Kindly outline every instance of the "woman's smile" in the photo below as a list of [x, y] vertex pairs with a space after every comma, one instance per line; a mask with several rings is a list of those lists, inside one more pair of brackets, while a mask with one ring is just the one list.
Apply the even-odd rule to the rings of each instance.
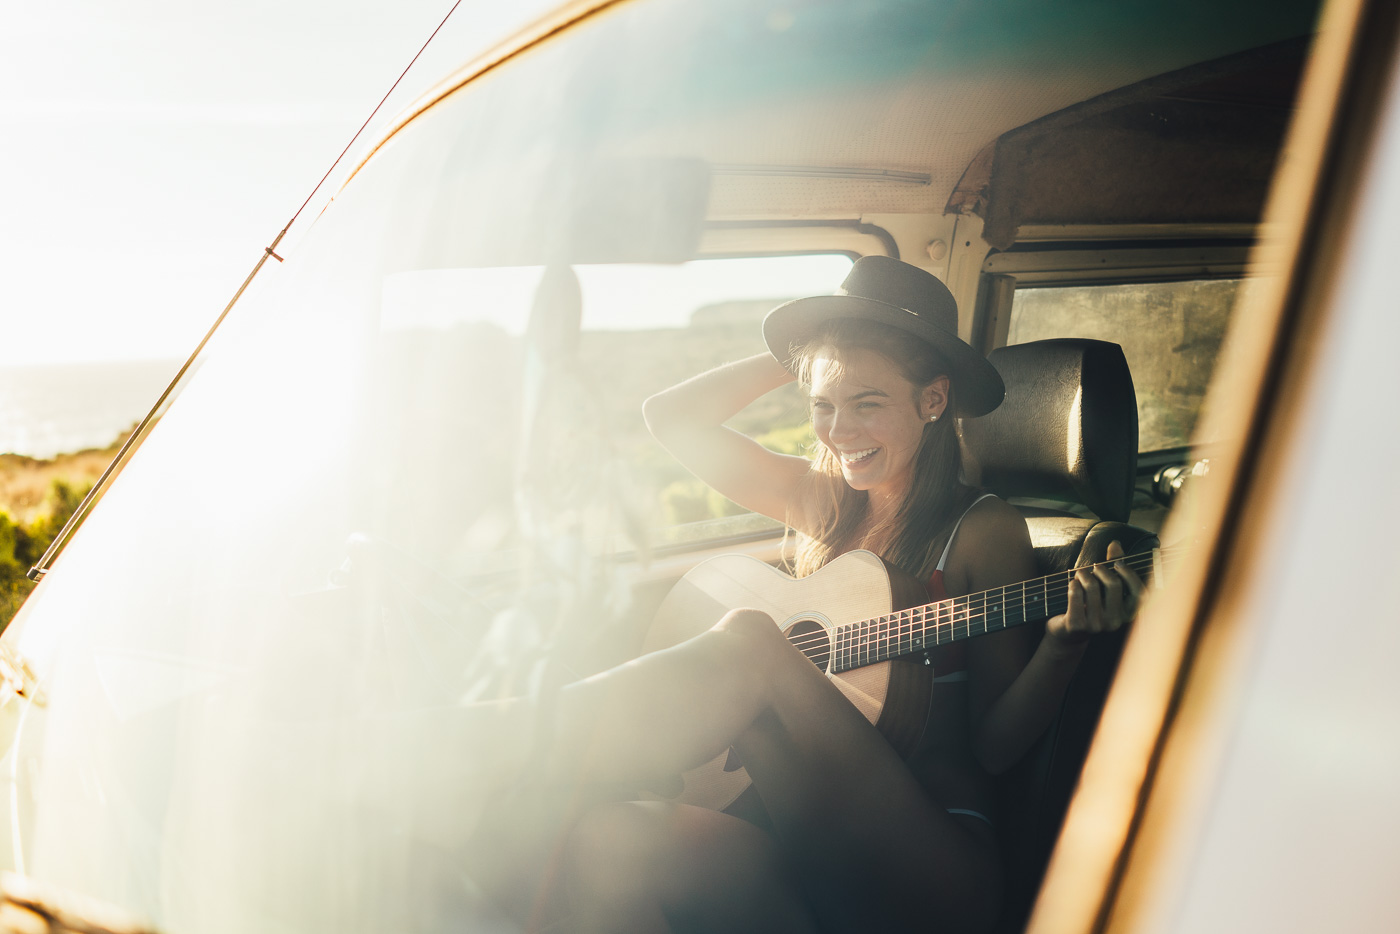
[[912, 480], [913, 466], [927, 423], [925, 412], [932, 401], [921, 398], [926, 392], [906, 379], [889, 359], [873, 351], [860, 349], [842, 353], [839, 360], [824, 357], [815, 361], [812, 371], [811, 399], [814, 434], [838, 461], [844, 479], [853, 488], [881, 496], [902, 497]]

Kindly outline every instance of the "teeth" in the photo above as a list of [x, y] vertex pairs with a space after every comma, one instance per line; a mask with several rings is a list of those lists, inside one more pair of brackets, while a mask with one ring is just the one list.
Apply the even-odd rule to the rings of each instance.
[[853, 463], [862, 460], [876, 452], [879, 448], [872, 448], [861, 451], [855, 452], [843, 452], [841, 455], [842, 460], [847, 463]]

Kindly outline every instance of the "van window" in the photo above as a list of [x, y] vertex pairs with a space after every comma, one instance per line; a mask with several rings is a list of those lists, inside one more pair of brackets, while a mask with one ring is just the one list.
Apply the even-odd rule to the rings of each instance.
[[[703, 259], [676, 265], [575, 265], [582, 302], [582, 333], [578, 353], [581, 388], [606, 437], [597, 440], [609, 450], [614, 469], [630, 471], [625, 484], [655, 546], [697, 543], [777, 531], [782, 524], [746, 511], [703, 485], [651, 438], [640, 415], [645, 397], [712, 367], [765, 350], [759, 323], [769, 310], [792, 297], [830, 292], [845, 276], [853, 260], [843, 253]], [[381, 327], [404, 335], [451, 334], [461, 329], [489, 326], [517, 340], [524, 332], [543, 267], [414, 270], [388, 276], [383, 286]], [[755, 402], [732, 420], [731, 426], [784, 453], [803, 453], [811, 438], [804, 395], [792, 383]], [[423, 353], [409, 356], [401, 384], [423, 376]]]
[[1122, 346], [1133, 377], [1139, 414], [1139, 451], [1148, 452], [1184, 447], [1190, 442], [1240, 284], [1238, 278], [1150, 283], [1019, 288], [1014, 292], [1007, 343], [1012, 344], [1052, 338], [1076, 337], [1111, 341]]

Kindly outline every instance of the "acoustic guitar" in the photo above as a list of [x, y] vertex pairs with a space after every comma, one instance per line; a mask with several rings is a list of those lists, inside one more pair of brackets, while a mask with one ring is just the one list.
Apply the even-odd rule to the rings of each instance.
[[[924, 585], [869, 551], [854, 551], [839, 557], [808, 577], [797, 579], [757, 559], [732, 553], [702, 561], [678, 581], [659, 607], [643, 646], [649, 652], [672, 646], [708, 630], [731, 608], [749, 607], [768, 613], [788, 637], [903, 754], [909, 754], [923, 728], [934, 673], [927, 652], [939, 646], [1056, 616], [1067, 609], [1069, 584], [1077, 569], [928, 604]], [[728, 750], [711, 761], [683, 775], [684, 788], [671, 800], [721, 810], [731, 805], [751, 783], [749, 776]], [[1160, 562], [1160, 549], [1122, 558], [1146, 582]], [[1108, 561], [1087, 567], [1111, 567]]]

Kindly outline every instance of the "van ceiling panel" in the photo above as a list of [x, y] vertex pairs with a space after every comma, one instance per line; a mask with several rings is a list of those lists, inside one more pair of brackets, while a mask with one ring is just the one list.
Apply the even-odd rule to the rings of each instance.
[[950, 200], [950, 209], [976, 212], [985, 219], [984, 239], [997, 247], [1009, 248], [1021, 225], [1233, 224], [1255, 222], [1260, 215], [1291, 110], [1306, 50], [1306, 42], [1293, 41], [1182, 70], [1068, 109], [1003, 135], [973, 164]]
[[[1115, 92], [1198, 65], [1311, 33], [1317, 0], [1221, 3], [1211, 0], [1142, 4], [1063, 0], [1028, 4], [1014, 0], [866, 0], [838, 3], [801, 0], [712, 0], [700, 3], [636, 0], [607, 7], [480, 75], [468, 71], [392, 136], [396, 144], [422, 150], [409, 177], [438, 180], [436, 197], [451, 229], [528, 199], [536, 173], [519, 171], [524, 163], [561, 176], [576, 172], [576, 164], [616, 159], [702, 160], [712, 171], [707, 217], [712, 220], [855, 218], [872, 214], [943, 214], [973, 161], [996, 141], [1001, 161], [959, 209], [985, 211], [1012, 237], [1018, 224], [1135, 220], [1126, 175], [1113, 172], [1116, 159], [1138, 165], [1164, 108], [1180, 134], [1162, 145], [1161, 164], [1174, 163], [1188, 149], [1215, 146], [1213, 134], [1250, 123], [1256, 84], [1214, 86], [1215, 73], [1170, 88], [1217, 95], [1210, 107], [1180, 99], [1143, 110], [1143, 97], [1124, 102]], [[1264, 179], [1287, 111], [1269, 112], [1241, 148], [1218, 147], [1216, 177]], [[1237, 199], [1212, 206], [1209, 220], [1254, 216], [1255, 188], [1185, 191], [1188, 179], [1168, 175], [1163, 183], [1179, 193], [1176, 213], [1135, 212], [1159, 224], [1184, 219], [1218, 196]], [[1016, 130], [1065, 125], [1046, 115], [1074, 114], [1078, 128], [1049, 138]], [[1109, 100], [1138, 110], [1075, 109]], [[444, 201], [460, 176], [460, 198]], [[1034, 179], [1011, 178], [1029, 165]], [[1269, 101], [1279, 96], [1263, 81]]]
[[[1216, 175], [1266, 180], [1296, 82], [1296, 72], [1316, 8], [1314, 2], [1151, 4], [956, 2], [776, 5], [792, 14], [782, 36], [772, 35], [770, 3], [751, 3], [723, 14], [731, 47], [689, 62], [641, 92], [636, 111], [660, 115], [630, 138], [639, 153], [703, 158], [716, 167], [709, 213], [711, 218], [852, 217], [870, 213], [942, 213], [971, 162], [991, 143], [1052, 116], [1108, 98], [1120, 102], [1123, 87], [1212, 94], [1212, 105], [1177, 100], [1168, 115], [1173, 131], [1157, 161], [1172, 165], [1189, 148], [1220, 146]], [[1141, 113], [1123, 112], [1054, 139], [1061, 149], [1026, 188], [1046, 183], [1065, 167], [1103, 172], [1087, 156], [1110, 142], [1100, 161], [1128, 160], [1115, 174], [1124, 177], [1145, 146], [1139, 127], [1152, 131], [1166, 102]], [[1192, 216], [1203, 204], [1184, 191], [1177, 212], [1158, 217], [1121, 208], [1127, 193], [1121, 183], [1103, 190], [1074, 221], [1255, 219], [1259, 200], [1252, 184], [1203, 216]], [[1238, 74], [1281, 40], [1294, 54], [1279, 81]], [[1081, 203], [1086, 196], [1072, 188], [1026, 222], [1061, 223], [1060, 200]], [[1042, 155], [1033, 148], [1004, 154], [1003, 177]], [[771, 175], [735, 175], [723, 169], [731, 165], [775, 167]], [[647, 55], [683, 63], [697, 45]], [[926, 177], [926, 183], [872, 177], [882, 170]], [[846, 168], [850, 175], [802, 173], [803, 167]], [[696, 22], [693, 36], [717, 38], [713, 25]], [[1237, 142], [1225, 138], [1244, 127], [1256, 137]], [[1163, 185], [1190, 181], [1180, 174], [1163, 176]], [[1188, 74], [1200, 88], [1182, 87]]]

